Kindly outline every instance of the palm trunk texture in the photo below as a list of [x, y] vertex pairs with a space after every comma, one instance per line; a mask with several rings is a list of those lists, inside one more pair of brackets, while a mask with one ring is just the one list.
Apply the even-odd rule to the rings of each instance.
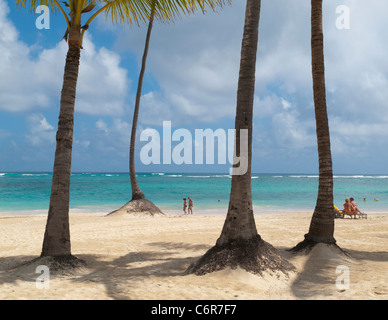
[[323, 30], [322, 21], [322, 4], [323, 0], [312, 0], [311, 23], [312, 38], [311, 42], [312, 54], [312, 63], [313, 85], [316, 125], [316, 129], [319, 160], [319, 187], [317, 201], [308, 236], [312, 241], [320, 242], [335, 243], [334, 234], [334, 224], [333, 185], [332, 160], [331, 154], [330, 136], [326, 100], [325, 78], [324, 55]]
[[240, 143], [244, 143], [240, 138], [240, 130], [248, 129], [248, 169], [245, 174], [232, 176], [230, 199], [228, 211], [222, 232], [214, 247], [209, 250], [201, 259], [188, 268], [187, 272], [201, 275], [229, 267], [233, 269], [240, 267], [254, 274], [262, 274], [264, 270], [288, 272], [294, 270], [294, 266], [280, 256], [275, 248], [263, 240], [257, 232], [252, 207], [251, 180], [252, 123], [253, 115], [253, 104], [255, 85], [255, 71], [258, 40], [261, 0], [247, 0], [244, 30], [242, 44], [237, 99], [236, 118], [235, 122], [236, 136], [235, 141], [236, 145], [235, 152], [239, 150]]
[[137, 181], [135, 167], [135, 152], [136, 132], [139, 113], [143, 80], [146, 67], [146, 62], [148, 53], [151, 34], [153, 26], [155, 7], [155, 2], [154, 2], [148, 26], [145, 44], [145, 48], [143, 53], [141, 69], [139, 76], [138, 84], [131, 131], [129, 164], [130, 178], [132, 193], [132, 199], [122, 207], [109, 213], [108, 215], [113, 215], [130, 214], [151, 216], [158, 215], [164, 215], [164, 213], [154, 204], [150, 201], [146, 199]]
[[234, 240], [240, 239], [251, 239], [257, 236], [257, 232], [253, 214], [252, 204], [251, 181], [251, 167], [252, 133], [253, 107], [254, 98], [255, 84], [256, 61], [258, 42], [260, 7], [261, 1], [253, 1], [249, 0], [247, 3], [246, 16], [242, 43], [239, 78], [238, 84], [237, 101], [235, 128], [236, 135], [235, 140], [236, 145], [235, 152], [240, 151], [240, 143], [247, 143], [240, 138], [241, 130], [248, 130], [248, 170], [244, 175], [232, 175], [230, 198], [227, 216], [222, 233], [217, 242], [218, 246]]
[[71, 169], [73, 135], [74, 117], [74, 112], [77, 82], [79, 69], [80, 53], [80, 49], [79, 44], [74, 44], [69, 42], [69, 45], [64, 72], [64, 78], [60, 103], [60, 110], [56, 140], [56, 147], [49, 209], [43, 243], [41, 256], [71, 256], [71, 251], [69, 220], [69, 200]]
[[325, 81], [324, 52], [324, 48], [323, 25], [322, 21], [323, 17], [322, 12], [323, 0], [311, 0], [311, 43], [312, 65], [313, 90], [314, 98], [317, 140], [319, 163], [319, 181], [317, 201], [310, 225], [309, 232], [305, 236], [305, 240], [293, 248], [298, 251], [304, 248], [313, 246], [317, 243], [335, 244], [334, 231], [333, 181], [332, 164], [329, 127], [327, 111]]
[[149, 47], [150, 38], [152, 29], [153, 28], [154, 12], [152, 11], [149, 22], [146, 38], [145, 47], [143, 55], [141, 69], [139, 77], [136, 98], [133, 118], [131, 134], [130, 147], [130, 179], [132, 191], [132, 200], [144, 199], [145, 197], [138, 184], [136, 176], [135, 165], [135, 152], [136, 132], [139, 113], [140, 103], [142, 88], [143, 80], [146, 67], [146, 63]]

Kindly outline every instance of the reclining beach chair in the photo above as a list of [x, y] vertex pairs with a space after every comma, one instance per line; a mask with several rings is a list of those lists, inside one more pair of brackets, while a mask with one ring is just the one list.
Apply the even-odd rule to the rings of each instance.
[[[349, 213], [345, 213], [343, 210], [339, 210], [335, 205], [334, 207], [334, 212], [335, 218], [339, 218], [343, 219], [347, 215], [351, 217], [355, 214], [353, 214]], [[355, 213], [356, 218], [358, 215], [359, 219], [367, 219], [367, 214], [365, 213], [358, 213], [360, 214], [356, 214]]]
[[359, 219], [367, 219], [367, 214], [365, 213], [361, 213], [357, 215], [361, 218]]
[[339, 210], [335, 205], [334, 207], [334, 216], [335, 218], [339, 218], [343, 219], [344, 218], [344, 214], [343, 211]]

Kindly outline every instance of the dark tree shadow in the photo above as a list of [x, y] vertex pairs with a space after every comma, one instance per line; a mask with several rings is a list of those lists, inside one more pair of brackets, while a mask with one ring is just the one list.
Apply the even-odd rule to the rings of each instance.
[[[201, 257], [204, 251], [209, 249], [209, 245], [193, 245], [185, 243], [165, 242], [153, 242], [148, 244], [151, 250], [129, 252], [112, 260], [107, 260], [110, 256], [82, 254], [76, 256], [86, 262], [86, 266], [73, 273], [65, 275], [66, 280], [76, 283], [95, 283], [99, 285], [103, 285], [109, 298], [118, 300], [131, 299], [125, 292], [131, 292], [130, 288], [139, 286], [144, 279], [150, 277], [185, 277], [187, 268]], [[311, 253], [308, 257], [303, 269], [298, 274], [291, 285], [291, 290], [297, 298], [313, 298], [318, 295], [322, 295], [322, 291], [325, 286], [332, 285], [335, 289], [335, 280], [337, 276], [335, 271], [339, 263], [343, 263], [343, 260], [329, 257], [320, 257]], [[36, 271], [36, 266], [30, 262], [37, 258], [33, 256], [15, 256], [11, 257], [0, 258], [0, 285], [7, 284], [16, 286], [18, 281], [30, 281], [32, 286], [39, 275]], [[383, 251], [377, 252], [368, 252], [360, 250], [346, 250], [354, 261], [375, 261], [388, 262], [388, 252]], [[281, 255], [292, 263], [296, 255], [289, 252], [284, 248], [277, 247]], [[176, 255], [189, 250], [193, 252], [199, 251], [197, 256], [186, 255], [177, 257]]]
[[[91, 255], [85, 254], [76, 255], [86, 263], [85, 267], [80, 268], [64, 274], [53, 275], [53, 277], [65, 277], [70, 281], [77, 283], [89, 283], [103, 284], [107, 294], [111, 299], [122, 300], [132, 299], [124, 291], [129, 292], [128, 287], [135, 286], [146, 277], [173, 277], [186, 276], [185, 271], [192, 262], [199, 258], [200, 252], [198, 256], [174, 257], [174, 255], [179, 254], [183, 251], [188, 250], [197, 250], [202, 251], [209, 248], [205, 245], [192, 245], [185, 243], [163, 242], [148, 243], [150, 247], [160, 248], [161, 250], [155, 250], [134, 252], [130, 252], [113, 260], [106, 261], [107, 255]], [[31, 256], [15, 256], [0, 259], [0, 285], [6, 284], [17, 285], [17, 281], [28, 281], [35, 286], [36, 279], [41, 274], [36, 272], [37, 263], [35, 263], [37, 257]]]
[[[336, 281], [340, 274], [336, 273], [337, 267], [342, 265], [351, 268], [353, 263], [356, 264], [363, 261], [373, 261], [388, 262], [388, 252], [369, 252], [357, 250], [343, 249], [332, 250], [336, 251], [332, 255], [330, 254], [322, 256], [313, 252], [311, 253], [307, 253], [308, 258], [303, 268], [299, 273], [297, 277], [294, 281], [291, 286], [292, 291], [296, 297], [306, 299], [324, 295], [329, 299], [340, 290], [336, 285]], [[292, 262], [292, 255], [297, 255], [299, 254], [289, 253]]]

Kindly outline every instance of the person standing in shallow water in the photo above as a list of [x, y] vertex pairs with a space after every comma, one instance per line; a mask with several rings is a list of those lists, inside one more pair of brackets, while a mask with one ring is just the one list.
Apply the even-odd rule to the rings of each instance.
[[186, 198], [183, 198], [184, 202], [183, 205], [183, 209], [185, 216], [187, 213], [186, 209], [187, 207], [187, 202]]
[[193, 214], [193, 208], [192, 210], [193, 206], [193, 202], [191, 198], [189, 197], [188, 196], [189, 201], [188, 212], [188, 214]]

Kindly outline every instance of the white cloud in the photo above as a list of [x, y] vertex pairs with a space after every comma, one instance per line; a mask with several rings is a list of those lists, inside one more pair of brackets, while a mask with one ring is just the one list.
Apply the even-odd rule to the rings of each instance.
[[[185, 17], [174, 25], [162, 26], [158, 24], [154, 26], [147, 65], [147, 73], [155, 77], [160, 89], [143, 93], [140, 122], [147, 125], [161, 125], [161, 119], [168, 119], [182, 127], [187, 123], [196, 123], [200, 126], [207, 122], [217, 123], [227, 119], [234, 119], [241, 45], [245, 8], [245, 1], [236, 2], [218, 13]], [[349, 31], [336, 29], [336, 8], [343, 3], [324, 1], [324, 37], [328, 117], [331, 125], [333, 153], [341, 152], [346, 147], [355, 150], [377, 149], [385, 136], [384, 130], [388, 123], [388, 114], [386, 110], [388, 75], [388, 61], [386, 57], [388, 45], [383, 36], [388, 28], [388, 21], [385, 17], [388, 7], [388, 2], [380, 0], [365, 2], [350, 0], [345, 3], [350, 8], [351, 22]], [[287, 157], [292, 148], [316, 154], [316, 140], [311, 68], [310, 2], [301, 0], [295, 2], [275, 0], [262, 3], [259, 36], [259, 43], [256, 70], [256, 86], [254, 112], [254, 140], [262, 155], [265, 145], [265, 154], [280, 157]], [[146, 33], [144, 27], [142, 33], [123, 30], [116, 48], [136, 51], [140, 62]], [[338, 130], [340, 124], [350, 129]], [[354, 125], [347, 126], [348, 121]]]
[[76, 144], [80, 145], [83, 148], [88, 148], [90, 146], [91, 142], [92, 141], [86, 140], [76, 140], [75, 143]]
[[[33, 106], [47, 107], [49, 103], [49, 98], [45, 91], [37, 89], [43, 84], [41, 80], [42, 72], [38, 66], [38, 62], [33, 61], [29, 59], [30, 48], [25, 44], [18, 40], [18, 32], [14, 26], [7, 18], [9, 11], [7, 4], [1, 0], [0, 3], [0, 50], [1, 54], [0, 65], [0, 109], [7, 111], [24, 111], [29, 109]], [[50, 86], [56, 79], [52, 79], [48, 84]], [[44, 60], [41, 66], [44, 67]], [[46, 84], [45, 89], [49, 89]]]
[[[233, 122], [235, 114], [240, 55], [245, 8], [245, 1], [234, 1], [232, 5], [216, 14], [210, 13], [204, 16], [199, 13], [169, 25], [154, 24], [145, 76], [153, 82], [150, 87], [144, 86], [138, 127], [160, 126], [163, 120], [171, 120], [173, 125], [179, 127], [215, 125], [228, 121]], [[344, 3], [324, 1], [324, 27], [327, 100], [333, 153], [338, 154], [344, 163], [356, 161], [353, 154], [371, 154], [370, 164], [374, 161], [373, 157], [387, 139], [388, 65], [386, 57], [388, 45], [384, 37], [388, 22], [385, 16], [388, 9], [388, 1], [376, 0], [367, 2], [347, 0], [345, 5], [350, 7], [351, 21], [350, 30], [337, 30], [336, 25], [336, 6]], [[316, 155], [316, 142], [310, 54], [310, 3], [304, 0], [288, 1], [274, 0], [263, 2], [260, 23], [254, 114], [254, 147], [256, 154], [277, 160], [280, 165], [293, 149]], [[0, 79], [0, 109], [12, 112], [47, 108], [58, 104], [58, 94], [61, 88], [66, 48], [66, 43], [62, 42], [50, 49], [43, 50], [22, 42], [13, 24], [9, 21], [6, 3], [0, 0], [0, 73], [7, 76]], [[128, 148], [130, 124], [118, 119], [128, 108], [126, 102], [129, 80], [119, 55], [105, 48], [97, 48], [87, 32], [80, 69], [75, 111], [98, 116], [99, 121], [93, 123], [93, 128], [98, 137], [85, 136], [79, 141], [89, 141], [88, 148], [94, 148], [98, 143], [101, 151], [105, 147], [114, 152], [124, 147]], [[141, 28], [108, 27], [117, 35], [116, 50], [136, 52], [139, 65], [143, 51], [146, 27]], [[32, 51], [38, 53], [34, 59], [29, 58]], [[127, 148], [121, 152], [127, 156]]]
[[273, 128], [274, 135], [278, 145], [282, 147], [290, 148], [295, 149], [300, 149], [312, 147], [316, 144], [316, 136], [308, 129], [312, 128], [294, 114], [286, 112], [282, 112], [275, 115], [272, 120]]
[[103, 115], [116, 116], [123, 115], [127, 109], [126, 100], [129, 89], [129, 81], [127, 77], [127, 71], [120, 66], [121, 59], [119, 55], [103, 47], [97, 50], [91, 40], [90, 34], [84, 38], [84, 49], [81, 53], [81, 57], [79, 73], [79, 81], [77, 90], [76, 109], [79, 112], [92, 115]]
[[254, 118], [260, 118], [271, 117], [273, 116], [282, 110], [282, 102], [281, 104], [282, 99], [278, 97], [278, 96], [274, 94], [266, 95], [264, 94], [262, 98], [260, 96], [256, 95], [255, 94], [254, 107]]
[[[54, 48], [40, 50], [35, 58], [31, 58], [31, 51], [36, 49], [34, 45], [29, 46], [19, 39], [19, 34], [12, 22], [7, 17], [9, 10], [7, 4], [2, 0], [0, 0], [0, 50], [1, 54], [0, 65], [0, 110], [11, 112], [23, 112], [38, 109], [42, 110], [58, 104], [63, 81], [63, 72], [67, 49], [67, 42], [61, 41]], [[119, 55], [103, 47], [98, 49], [94, 45], [90, 36], [87, 32], [84, 41], [84, 49], [81, 53], [81, 57], [77, 89], [76, 106], [76, 112], [94, 115], [121, 115], [127, 107], [125, 101], [129, 84], [126, 70], [120, 66], [121, 60]]]
[[286, 100], [282, 98], [281, 97], [281, 102], [284, 110], [288, 110], [289, 109], [292, 107], [291, 103]]
[[53, 144], [55, 141], [55, 129], [52, 125], [48, 123], [47, 119], [43, 115], [33, 114], [27, 118], [29, 128], [29, 132], [26, 136], [27, 140], [34, 146], [41, 146], [47, 144]]
[[119, 118], [114, 118], [113, 120], [113, 124], [112, 128], [113, 132], [118, 139], [118, 143], [120, 143], [120, 145], [124, 146], [123, 151], [127, 152], [129, 144], [130, 132], [131, 126], [130, 124], [124, 121]]
[[96, 123], [96, 128], [105, 133], [106, 134], [108, 134], [109, 130], [108, 131], [107, 124], [101, 119], [99, 119]]
[[[240, 37], [242, 29], [245, 7], [239, 2], [235, 2], [232, 7], [227, 7], [218, 13], [209, 13], [204, 16], [199, 12], [194, 16], [183, 17], [174, 24], [165, 25], [155, 24], [152, 33], [147, 65], [147, 73], [155, 78], [161, 90], [148, 95], [151, 92], [143, 91], [142, 107], [152, 99], [157, 97], [158, 101], [157, 105], [164, 108], [164, 115], [171, 118], [162, 118], [176, 123], [184, 121], [193, 123], [197, 121], [212, 122], [234, 115], [239, 65], [239, 58], [241, 41]], [[116, 46], [120, 49], [134, 50], [140, 58], [144, 49], [145, 28], [140, 32], [129, 29], [121, 30], [120, 39]], [[146, 107], [141, 110], [145, 123], [154, 117], [154, 113]], [[230, 17], [230, 24], [225, 24], [225, 17]]]
[[[209, 13], [204, 16], [199, 12], [195, 16], [185, 17], [173, 25], [162, 26], [158, 24], [154, 25], [146, 71], [156, 79], [160, 88], [160, 92], [152, 92], [152, 97], [157, 97], [158, 101], [155, 106], [163, 107], [163, 115], [171, 117], [172, 122], [181, 122], [188, 118], [193, 122], [216, 122], [226, 118], [233, 119], [235, 114], [242, 34], [244, 21], [245, 3], [241, 1], [226, 7], [218, 13]], [[301, 14], [309, 14], [308, 5], [304, 3], [292, 4], [270, 4], [263, 4], [260, 28], [259, 48], [256, 71], [256, 95], [260, 97], [260, 101], [269, 102], [274, 95], [289, 101], [287, 95], [310, 91], [307, 98], [311, 98], [311, 72], [309, 46], [309, 19], [300, 19]], [[142, 32], [136, 32], [132, 29], [123, 29], [117, 48], [135, 50], [140, 60], [144, 43], [144, 27]], [[142, 104], [143, 122], [149, 125], [154, 113], [154, 109], [150, 110]], [[264, 106], [255, 103], [255, 114], [269, 113], [268, 104]], [[144, 104], [150, 102], [150, 92], [144, 92]], [[271, 92], [275, 88], [280, 92]]]
[[131, 127], [130, 124], [124, 121], [119, 118], [113, 118], [112, 122], [110, 125], [100, 118], [96, 123], [96, 127], [98, 131], [98, 139], [94, 136], [91, 143], [96, 145], [102, 150], [110, 150], [110, 152], [114, 151], [114, 152], [127, 155], [128, 153], [130, 142], [130, 131]]

